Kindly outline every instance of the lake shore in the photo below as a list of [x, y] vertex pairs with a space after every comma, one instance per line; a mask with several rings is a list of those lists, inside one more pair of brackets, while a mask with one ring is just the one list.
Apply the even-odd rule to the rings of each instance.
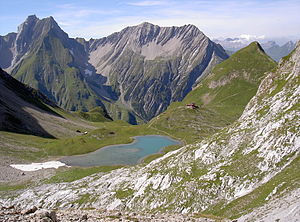
[[[145, 135], [141, 136], [135, 136], [130, 138], [133, 139], [133, 142], [125, 144], [118, 144], [106, 146], [98, 149], [98, 150], [85, 154], [64, 157], [58, 160], [70, 166], [88, 167], [97, 166], [127, 165], [133, 165], [141, 163], [144, 158], [154, 154], [161, 154], [165, 153], [165, 148], [175, 145], [181, 145], [185, 144], [182, 141], [176, 140], [168, 136], [160, 135]], [[153, 152], [149, 152], [152, 148]]]

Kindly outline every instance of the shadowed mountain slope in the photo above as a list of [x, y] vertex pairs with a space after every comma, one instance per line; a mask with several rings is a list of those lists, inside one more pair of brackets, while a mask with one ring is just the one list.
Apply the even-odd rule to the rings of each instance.
[[51, 115], [60, 116], [48, 107], [57, 107], [54, 103], [49, 100], [42, 94], [36, 90], [21, 83], [0, 69], [0, 130], [40, 136], [53, 138], [39, 123], [37, 119], [28, 112], [28, 109], [34, 109], [42, 113], [47, 113]]
[[[94, 129], [95, 127], [77, 117], [63, 110], [39, 91], [18, 81], [1, 69], [0, 70], [0, 131], [5, 131], [31, 135], [49, 138], [57, 138], [76, 135], [76, 129]], [[92, 116], [91, 120], [98, 121], [107, 121], [107, 118], [100, 108], [91, 113], [83, 113], [83, 115]]]

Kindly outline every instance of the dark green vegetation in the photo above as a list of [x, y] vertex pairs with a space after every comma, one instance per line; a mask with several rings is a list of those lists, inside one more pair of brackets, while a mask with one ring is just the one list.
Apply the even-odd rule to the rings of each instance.
[[[245, 107], [249, 101], [255, 94], [261, 81], [264, 77], [266, 72], [270, 71], [276, 67], [276, 63], [266, 55], [258, 43], [255, 42], [233, 54], [230, 58], [215, 66], [211, 73], [206, 76], [197, 87], [186, 96], [182, 102], [172, 103], [167, 111], [150, 121], [150, 125], [154, 128], [167, 132], [187, 142], [193, 142], [201, 139], [214, 133], [223, 127], [233, 123], [242, 113]], [[195, 103], [200, 108], [192, 109], [187, 108], [186, 104]]]

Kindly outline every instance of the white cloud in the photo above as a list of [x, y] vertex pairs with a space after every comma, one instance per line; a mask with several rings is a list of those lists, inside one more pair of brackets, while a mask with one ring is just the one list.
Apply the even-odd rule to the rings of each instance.
[[254, 35], [246, 34], [241, 34], [243, 35], [239, 35], [238, 37], [244, 39], [246, 39], [248, 41], [261, 40], [265, 39], [265, 35], [258, 36]]

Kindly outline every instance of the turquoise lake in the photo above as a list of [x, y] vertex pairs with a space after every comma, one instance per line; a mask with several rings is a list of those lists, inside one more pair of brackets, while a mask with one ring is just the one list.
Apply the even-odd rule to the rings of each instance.
[[93, 152], [82, 155], [72, 156], [62, 158], [60, 161], [70, 166], [93, 166], [116, 165], [133, 165], [138, 163], [142, 159], [147, 156], [152, 154], [157, 153], [167, 146], [180, 144], [181, 142], [171, 139], [170, 137], [154, 135], [149, 135], [145, 136], [138, 136], [134, 137], [135, 141], [133, 143], [127, 144], [107, 146], [99, 149]]

